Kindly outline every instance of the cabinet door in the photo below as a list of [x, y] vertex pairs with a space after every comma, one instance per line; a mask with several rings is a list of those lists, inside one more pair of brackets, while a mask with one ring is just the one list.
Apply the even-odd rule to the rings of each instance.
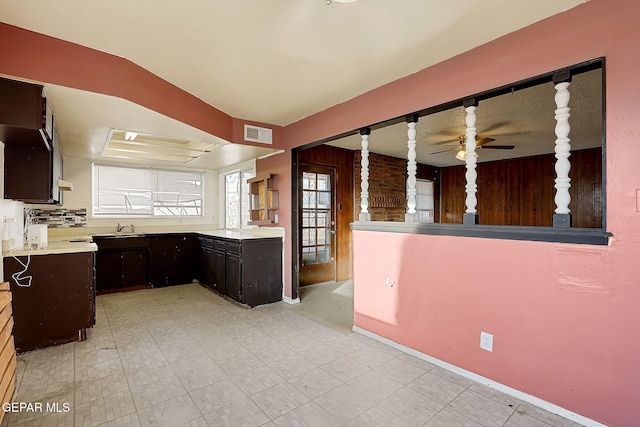
[[170, 274], [173, 264], [175, 245], [174, 240], [167, 236], [158, 236], [153, 238], [151, 250], [151, 282], [154, 287], [163, 287], [169, 285]]
[[96, 253], [96, 290], [101, 291], [119, 288], [122, 286], [122, 277], [123, 277], [121, 257], [122, 253], [119, 251], [108, 251], [100, 252], [100, 251]]
[[202, 276], [202, 282], [204, 285], [215, 289], [214, 285], [215, 281], [215, 253], [213, 249], [209, 248], [202, 248], [202, 262], [201, 266]]
[[43, 147], [26, 146], [13, 144], [15, 145], [5, 145], [4, 150], [5, 155], [4, 174], [4, 197], [8, 199], [20, 200], [28, 202], [38, 202], [47, 203], [51, 201], [52, 197], [52, 166], [51, 153]]
[[226, 293], [226, 289], [225, 260], [226, 256], [224, 252], [218, 251], [213, 251], [213, 289], [224, 295]]
[[27, 129], [38, 129], [44, 126], [43, 120], [44, 100], [42, 96], [43, 87], [39, 85], [13, 80], [0, 78], [0, 122], [3, 125]]
[[148, 251], [144, 250], [131, 250], [122, 252], [122, 287], [144, 286], [149, 284], [148, 274], [147, 273], [149, 269], [149, 258]]
[[[18, 286], [11, 274], [24, 270], [23, 265], [11, 257], [4, 258], [4, 278], [10, 282], [14, 322], [13, 332], [17, 351], [22, 352], [70, 342], [77, 341], [83, 330], [92, 326], [92, 305], [93, 293], [92, 289], [94, 256], [91, 252], [82, 253], [39, 255], [31, 257], [27, 276], [32, 276], [31, 287]], [[22, 263], [27, 263], [27, 257], [19, 257]]]
[[242, 264], [240, 256], [227, 253], [225, 259], [226, 295], [238, 302], [242, 302], [241, 273]]
[[194, 277], [193, 272], [194, 268], [193, 245], [194, 247], [193, 236], [190, 235], [173, 237], [175, 245], [173, 255], [173, 263], [170, 278], [170, 284], [184, 284], [191, 283]]
[[151, 260], [151, 278], [153, 286], [160, 287], [181, 284], [190, 283], [193, 278], [193, 236], [175, 235], [155, 236], [152, 243]]

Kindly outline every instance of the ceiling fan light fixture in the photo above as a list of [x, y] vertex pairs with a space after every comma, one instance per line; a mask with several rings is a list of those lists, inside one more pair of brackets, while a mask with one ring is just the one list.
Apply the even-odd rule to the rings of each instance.
[[[467, 153], [466, 147], [461, 147], [457, 153], [456, 152], [455, 158], [462, 161], [466, 161]], [[479, 157], [477, 152], [474, 152], [476, 158], [478, 158]]]

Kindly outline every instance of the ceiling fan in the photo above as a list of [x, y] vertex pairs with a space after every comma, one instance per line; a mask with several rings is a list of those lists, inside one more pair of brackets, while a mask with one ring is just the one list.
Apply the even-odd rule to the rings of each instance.
[[[466, 135], [462, 135], [458, 137], [458, 143], [456, 147], [436, 152], [429, 154], [437, 154], [450, 151], [456, 151], [455, 157], [460, 160], [465, 161], [467, 152], [466, 147]], [[494, 141], [495, 141], [495, 138], [487, 137], [481, 138], [476, 135], [476, 149], [492, 149], [511, 150], [516, 147], [513, 145], [484, 145]], [[477, 151], [475, 156], [478, 157]]]

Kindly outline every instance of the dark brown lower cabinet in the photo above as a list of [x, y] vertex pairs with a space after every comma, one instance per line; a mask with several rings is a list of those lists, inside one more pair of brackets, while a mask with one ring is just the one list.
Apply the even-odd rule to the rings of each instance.
[[[278, 301], [282, 299], [282, 240], [278, 238], [243, 239], [199, 238], [200, 283], [237, 302], [251, 307]], [[212, 275], [212, 279], [207, 278], [207, 272]]]
[[251, 307], [282, 300], [282, 238], [265, 238], [233, 239], [191, 234], [160, 234], [143, 237], [93, 237], [99, 248], [96, 256], [97, 270], [97, 289], [101, 292], [148, 285], [159, 287], [189, 283], [195, 278], [203, 285], [240, 303]]
[[[95, 323], [94, 252], [89, 252], [76, 253], [24, 256], [17, 257], [20, 262], [12, 257], [4, 257], [4, 279], [10, 283], [14, 318], [14, 332], [16, 349], [19, 353], [75, 341], [83, 340], [86, 336], [86, 329], [92, 327]], [[28, 263], [28, 269], [17, 278], [24, 278], [16, 282], [12, 275], [25, 269], [22, 263]], [[31, 283], [26, 279], [31, 275]]]
[[226, 256], [225, 252], [217, 250], [213, 250], [213, 265], [214, 267], [212, 289], [226, 296], [226, 269], [225, 264]]
[[160, 287], [190, 283], [194, 277], [194, 261], [193, 252], [194, 240], [192, 235], [178, 234], [153, 236], [151, 250], [151, 284], [155, 287]]
[[148, 287], [150, 283], [149, 276], [149, 253], [151, 245], [151, 239], [147, 237], [107, 238], [94, 237], [94, 241], [99, 246], [96, 255], [96, 287], [98, 292], [111, 292], [127, 288]]
[[149, 282], [148, 268], [149, 270], [149, 251], [142, 249], [140, 250], [126, 250], [122, 252], [122, 287], [128, 288], [143, 285], [147, 285]]
[[227, 253], [225, 259], [225, 273], [226, 295], [230, 298], [241, 303], [243, 302], [242, 283], [242, 260], [239, 255]]

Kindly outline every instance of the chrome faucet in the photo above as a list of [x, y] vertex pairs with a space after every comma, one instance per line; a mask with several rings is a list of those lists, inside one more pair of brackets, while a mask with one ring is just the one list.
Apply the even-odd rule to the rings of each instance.
[[121, 225], [119, 222], [117, 225], [117, 231], [115, 232], [122, 232], [125, 228], [129, 227], [131, 231], [131, 233], [135, 233], [135, 228], [133, 224], [127, 225]]

